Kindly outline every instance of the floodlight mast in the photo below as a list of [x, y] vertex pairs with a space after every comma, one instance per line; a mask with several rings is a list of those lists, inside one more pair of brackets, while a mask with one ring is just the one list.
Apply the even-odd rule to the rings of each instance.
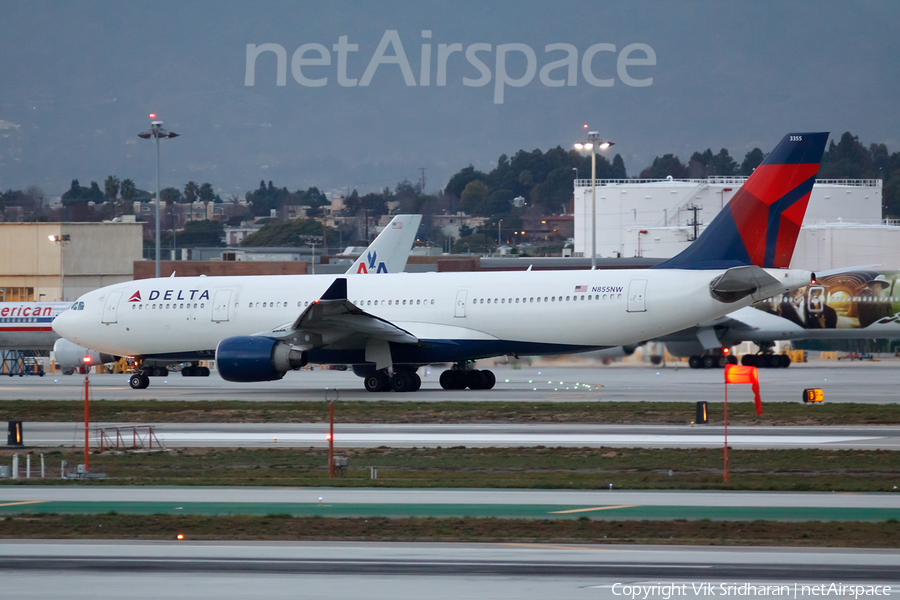
[[[615, 144], [613, 142], [601, 141], [599, 132], [595, 131], [589, 131], [587, 135], [587, 141], [573, 144], [578, 151], [587, 150], [591, 150], [591, 187], [592, 199], [591, 222], [591, 270], [596, 270], [596, 151], [598, 147], [603, 151]], [[587, 124], [583, 127], [587, 128]]]
[[156, 204], [155, 227], [155, 277], [160, 278], [160, 209], [161, 198], [160, 179], [160, 157], [159, 142], [160, 138], [168, 139], [180, 136], [173, 132], [168, 132], [162, 128], [163, 122], [156, 119], [156, 114], [152, 113], [148, 116], [152, 119], [150, 131], [144, 132], [137, 135], [143, 139], [148, 139], [152, 137], [156, 139], [156, 151], [157, 156], [156, 167]]

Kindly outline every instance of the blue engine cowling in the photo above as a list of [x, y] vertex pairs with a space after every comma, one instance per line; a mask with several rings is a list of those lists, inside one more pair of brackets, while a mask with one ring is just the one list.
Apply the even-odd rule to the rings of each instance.
[[272, 338], [256, 336], [240, 336], [223, 339], [218, 345], [216, 351], [216, 366], [222, 379], [233, 382], [252, 382], [280, 380], [287, 371], [299, 369], [307, 364], [306, 354]]

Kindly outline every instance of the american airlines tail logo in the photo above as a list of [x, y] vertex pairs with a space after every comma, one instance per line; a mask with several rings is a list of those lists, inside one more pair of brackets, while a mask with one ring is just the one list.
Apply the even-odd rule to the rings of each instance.
[[367, 253], [368, 267], [366, 262], [361, 262], [357, 271], [358, 274], [368, 274], [369, 272], [380, 273], [389, 273], [384, 262], [377, 262], [377, 251]]
[[142, 300], [141, 296], [139, 291], [137, 291], [129, 298], [128, 302], [141, 302]]

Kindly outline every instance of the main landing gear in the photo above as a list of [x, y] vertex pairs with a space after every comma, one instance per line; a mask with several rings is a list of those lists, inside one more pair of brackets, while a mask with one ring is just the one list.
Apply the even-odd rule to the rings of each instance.
[[768, 353], [762, 353], [753, 355], [749, 354], [741, 357], [741, 364], [745, 366], [753, 366], [759, 368], [787, 368], [792, 362], [789, 356], [780, 354]]
[[445, 370], [440, 377], [440, 384], [443, 389], [450, 390], [459, 390], [467, 388], [474, 390], [485, 390], [492, 389], [496, 382], [496, 378], [492, 371], [487, 370], [467, 369], [462, 368], [458, 365], [454, 365], [453, 369]]
[[737, 358], [729, 353], [729, 349], [715, 349], [706, 352], [701, 355], [695, 355], [690, 357], [688, 363], [690, 368], [695, 369], [723, 368], [728, 364], [737, 365]]
[[792, 362], [789, 356], [781, 354], [776, 354], [773, 350], [775, 345], [774, 342], [759, 342], [760, 351], [756, 354], [750, 354], [742, 356], [741, 360], [741, 364], [745, 366], [753, 366], [759, 368], [787, 368]]
[[364, 384], [367, 391], [372, 392], [384, 392], [392, 390], [396, 392], [413, 392], [418, 390], [421, 385], [421, 379], [414, 369], [395, 369], [392, 375], [385, 370], [380, 370], [368, 375], [364, 379]]
[[206, 377], [210, 376], [210, 371], [208, 367], [203, 367], [196, 363], [190, 363], [192, 364], [181, 369], [182, 376], [187, 377]]

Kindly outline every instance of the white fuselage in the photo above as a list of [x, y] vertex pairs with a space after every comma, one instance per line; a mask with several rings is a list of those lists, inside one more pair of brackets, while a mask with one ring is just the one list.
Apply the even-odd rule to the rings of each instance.
[[[726, 305], [709, 294], [710, 282], [724, 271], [660, 270], [571, 271], [390, 274], [377, 277], [347, 276], [348, 300], [369, 314], [391, 322], [421, 340], [458, 343], [503, 341], [505, 348], [521, 347], [521, 354], [585, 350], [632, 343], [657, 337], [718, 317], [753, 302], [752, 296]], [[66, 312], [54, 321], [54, 329], [68, 340], [106, 353], [125, 356], [141, 356], [215, 349], [221, 340], [234, 336], [265, 334], [292, 322], [336, 280], [335, 275], [161, 278], [112, 285], [81, 296], [85, 308]], [[787, 290], [809, 282], [809, 272], [774, 270], [770, 271]]]

